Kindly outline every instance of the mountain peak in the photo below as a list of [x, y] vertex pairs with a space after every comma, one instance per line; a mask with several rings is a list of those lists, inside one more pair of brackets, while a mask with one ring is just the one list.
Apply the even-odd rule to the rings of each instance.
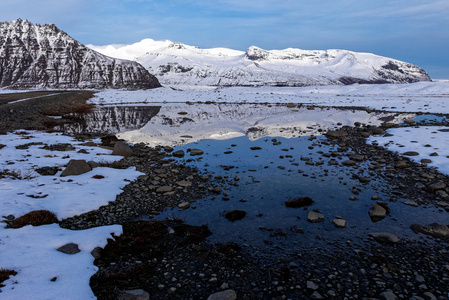
[[21, 89], [48, 88], [151, 88], [160, 86], [158, 80], [139, 64], [135, 62], [110, 58], [86, 47], [52, 24], [40, 25], [35, 25], [27, 20], [18, 19], [13, 21], [0, 23], [0, 52], [2, 56], [0, 63], [0, 87], [5, 87]]
[[247, 59], [254, 61], [258, 61], [267, 60], [270, 54], [269, 52], [258, 47], [251, 45], [246, 51], [245, 55]]

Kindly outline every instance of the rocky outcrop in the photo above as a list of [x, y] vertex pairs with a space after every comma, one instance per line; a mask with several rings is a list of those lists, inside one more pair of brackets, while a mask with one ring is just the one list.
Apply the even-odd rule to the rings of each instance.
[[19, 89], [52, 88], [93, 88], [97, 89], [109, 88], [146, 89], [160, 87], [158, 80], [139, 64], [135, 62], [108, 57], [85, 46], [72, 38], [54, 25], [35, 25], [27, 21], [19, 19], [13, 22], [0, 22], [0, 87]]

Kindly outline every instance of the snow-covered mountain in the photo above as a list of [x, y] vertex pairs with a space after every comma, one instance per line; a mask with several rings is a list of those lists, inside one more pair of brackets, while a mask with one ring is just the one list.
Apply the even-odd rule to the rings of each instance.
[[66, 33], [60, 30], [54, 25], [35, 25], [27, 21], [19, 19], [11, 22], [0, 22], [0, 87], [23, 89], [42, 88], [115, 88], [146, 89], [160, 86], [159, 81], [137, 62], [108, 57], [85, 46], [72, 38]]
[[155, 41], [151, 39], [145, 39], [137, 43], [130, 45], [87, 46], [108, 56], [133, 60], [142, 64], [164, 84], [222, 86], [260, 86], [264, 85], [281, 86], [298, 86], [367, 83], [406, 83], [431, 80], [428, 74], [422, 69], [414, 65], [396, 60], [367, 53], [360, 53], [342, 50], [313, 51], [289, 48], [284, 50], [273, 50], [269, 51], [253, 46], [249, 47], [246, 52], [223, 48], [203, 49], [169, 41]]

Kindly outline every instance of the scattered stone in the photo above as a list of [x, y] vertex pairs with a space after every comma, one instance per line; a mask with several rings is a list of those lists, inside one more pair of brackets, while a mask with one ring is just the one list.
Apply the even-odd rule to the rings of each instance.
[[374, 233], [370, 233], [369, 236], [373, 237], [377, 242], [382, 243], [387, 243], [396, 244], [401, 242], [400, 238], [394, 234], [386, 232], [378, 232]]
[[43, 176], [54, 176], [59, 170], [59, 168], [57, 167], [53, 167], [45, 166], [34, 170], [38, 173]]
[[364, 176], [365, 177], [360, 177], [359, 180], [361, 183], [369, 183], [371, 180], [371, 178]]
[[189, 208], [190, 207], [190, 203], [186, 202], [183, 202], [179, 204], [178, 207], [180, 210], [184, 210]]
[[432, 163], [432, 160], [428, 159], [421, 159], [421, 161], [420, 162], [424, 164], [427, 164]]
[[414, 151], [408, 151], [406, 152], [402, 155], [409, 156], [418, 156], [419, 154], [418, 152]]
[[142, 289], [133, 289], [135, 290], [131, 290], [121, 291], [121, 292], [118, 297], [118, 300], [150, 300], [149, 293]]
[[185, 152], [183, 150], [179, 150], [174, 152], [173, 151], [172, 156], [176, 157], [181, 158], [185, 156]]
[[413, 224], [409, 227], [414, 231], [420, 233], [421, 233], [435, 237], [440, 237], [438, 238], [445, 237], [449, 237], [449, 230], [448, 226], [436, 222], [434, 223], [423, 226], [424, 225], [414, 224]]
[[306, 288], [312, 290], [316, 290], [320, 287], [313, 281], [310, 281], [310, 280], [306, 282]]
[[404, 204], [414, 207], [418, 207], [419, 205], [417, 202], [409, 200], [408, 200], [404, 202]]
[[446, 184], [442, 182], [437, 182], [439, 183], [435, 183], [428, 186], [428, 187], [431, 191], [442, 190], [440, 189], [444, 189], [448, 186]]
[[348, 136], [348, 133], [346, 131], [342, 130], [334, 130], [336, 131], [331, 130], [326, 133], [327, 138], [328, 137], [339, 137]]
[[342, 164], [346, 166], [352, 166], [356, 165], [356, 162], [352, 160], [345, 160], [347, 161], [343, 161]]
[[337, 218], [332, 220], [332, 224], [337, 228], [346, 228], [347, 226], [347, 221], [343, 219], [339, 219]]
[[191, 149], [190, 152], [190, 156], [199, 156], [204, 154], [204, 151], [200, 149]]
[[382, 206], [378, 204], [373, 204], [370, 208], [368, 212], [370, 217], [373, 221], [374, 222], [378, 221], [386, 217], [387, 213], [387, 210]]
[[235, 291], [233, 290], [227, 290], [219, 292], [210, 295], [207, 299], [208, 300], [233, 300], [237, 299], [237, 295]]
[[156, 189], [157, 194], [158, 193], [163, 193], [170, 192], [174, 189], [170, 186], [162, 186]]
[[324, 222], [325, 219], [323, 215], [320, 213], [314, 210], [307, 212], [307, 221], [311, 223], [315, 223]]
[[395, 300], [399, 298], [392, 292], [384, 292], [380, 294], [381, 299], [386, 300]]
[[128, 157], [133, 155], [133, 151], [130, 146], [126, 143], [122, 141], [117, 141], [114, 145], [112, 155], [116, 155]]
[[80, 175], [88, 172], [92, 170], [92, 169], [88, 163], [84, 160], [77, 160], [71, 159], [68, 163], [66, 169], [61, 173], [61, 177], [77, 175]]
[[182, 187], [188, 187], [192, 186], [192, 182], [190, 181], [178, 181], [177, 184], [178, 185]]
[[57, 251], [67, 254], [72, 255], [81, 252], [77, 244], [73, 243], [69, 243], [69, 244], [64, 245], [58, 248]]
[[249, 148], [252, 150], [260, 150], [263, 148], [256, 146], [254, 146]]

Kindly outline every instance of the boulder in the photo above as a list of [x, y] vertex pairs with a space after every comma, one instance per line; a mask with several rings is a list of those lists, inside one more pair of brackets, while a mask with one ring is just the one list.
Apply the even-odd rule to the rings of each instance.
[[122, 291], [121, 292], [118, 297], [118, 300], [149, 300], [150, 298], [149, 293], [142, 289], [136, 289], [132, 290], [128, 290]]
[[378, 204], [373, 204], [370, 208], [368, 212], [370, 217], [373, 221], [378, 221], [386, 217], [387, 213], [387, 210], [382, 206]]
[[233, 300], [237, 299], [237, 296], [235, 291], [233, 290], [227, 290], [219, 292], [210, 295], [207, 299], [208, 300]]
[[332, 224], [337, 228], [346, 228], [347, 226], [347, 221], [343, 219], [337, 219], [339, 218], [332, 220]]
[[92, 170], [91, 166], [84, 160], [77, 160], [71, 159], [68, 163], [65, 169], [61, 174], [61, 177], [76, 175], [80, 175], [88, 172]]
[[176, 157], [181, 158], [185, 156], [185, 152], [183, 150], [179, 150], [174, 152], [173, 151], [172, 156]]
[[312, 210], [307, 213], [307, 221], [311, 223], [315, 223], [324, 222], [324, 215], [316, 211]]
[[386, 232], [378, 232], [374, 233], [370, 233], [369, 236], [373, 237], [377, 242], [381, 243], [385, 243], [396, 244], [401, 242], [400, 238], [394, 234]]
[[114, 144], [114, 148], [112, 154], [113, 155], [127, 156], [131, 156], [133, 155], [133, 151], [130, 146], [126, 143], [122, 141], [118, 141]]
[[78, 246], [78, 245], [74, 243], [70, 243], [65, 245], [64, 245], [58, 248], [57, 251], [67, 254], [72, 255], [80, 252], [81, 251]]
[[193, 156], [199, 156], [203, 154], [204, 152], [203, 150], [199, 149], [191, 149], [190, 151], [190, 155]]
[[435, 237], [449, 237], [449, 230], [448, 226], [436, 222], [434, 223], [423, 226], [424, 225], [415, 224], [413, 224], [409, 227], [414, 231], [420, 233], [421, 233]]

